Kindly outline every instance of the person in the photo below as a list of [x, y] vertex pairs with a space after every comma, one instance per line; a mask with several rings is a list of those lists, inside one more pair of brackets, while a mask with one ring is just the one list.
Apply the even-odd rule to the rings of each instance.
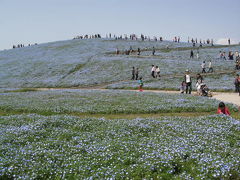
[[133, 51], [133, 49], [131, 45], [129, 49], [130, 53], [134, 52]]
[[240, 68], [240, 58], [237, 58], [235, 62], [235, 70], [239, 70]]
[[116, 48], [116, 54], [119, 54], [120, 52], [118, 48]]
[[186, 88], [186, 82], [184, 81], [182, 81], [180, 89], [180, 93], [183, 94], [185, 92]]
[[229, 55], [228, 56], [229, 60], [234, 60], [234, 54], [230, 51], [229, 50]]
[[205, 69], [206, 65], [205, 61], [203, 61], [203, 63], [201, 65], [202, 69], [202, 73], [206, 73]]
[[139, 47], [138, 49], [137, 52], [138, 50], [138, 55], [140, 55], [141, 51]]
[[228, 60], [226, 58], [226, 51], [225, 53], [224, 51], [222, 56], [224, 60]]
[[142, 92], [143, 90], [143, 81], [141, 76], [138, 82], [139, 82], [139, 91]]
[[138, 80], [139, 68], [136, 68], [135, 75], [135, 80]]
[[203, 78], [198, 72], [196, 79], [197, 80], [196, 83], [197, 94], [200, 95], [201, 95], [201, 86], [203, 82]]
[[153, 46], [152, 53], [153, 57], [155, 54], [155, 47]]
[[155, 73], [156, 69], [154, 65], [152, 65], [151, 74], [154, 79], [155, 77]]
[[239, 74], [237, 74], [234, 82], [235, 88], [235, 92], [239, 93], [239, 97], [240, 95], [240, 79]]
[[203, 81], [203, 77], [199, 74], [201, 73], [198, 73], [196, 78], [197, 80], [196, 84], [197, 83], [202, 83]]
[[208, 68], [208, 73], [212, 73], [213, 72], [212, 63], [210, 59], [208, 66], [209, 70]]
[[231, 44], [230, 37], [228, 40], [228, 44], [230, 45]]
[[134, 80], [135, 78], [135, 67], [132, 67], [132, 79], [130, 80]]
[[205, 83], [202, 83], [200, 86], [200, 95], [203, 96], [212, 97], [212, 95], [209, 89]]
[[155, 70], [156, 74], [156, 78], [159, 77], [160, 79], [160, 69], [157, 65]]
[[223, 57], [223, 55], [222, 51], [219, 51], [219, 59], [222, 59]]
[[190, 54], [190, 58], [193, 58], [194, 56], [193, 50], [191, 50]]
[[189, 70], [186, 70], [186, 73], [184, 77], [184, 81], [186, 82], [186, 94], [189, 94], [187, 93], [191, 94], [192, 88], [192, 81], [191, 77], [189, 73]]
[[196, 83], [197, 95], [201, 95], [202, 94], [201, 90], [202, 82], [198, 81]]
[[196, 54], [197, 60], [199, 59], [199, 52], [198, 50]]
[[218, 107], [217, 114], [222, 114], [229, 115], [230, 117], [230, 113], [227, 107], [226, 107], [224, 102], [220, 102]]

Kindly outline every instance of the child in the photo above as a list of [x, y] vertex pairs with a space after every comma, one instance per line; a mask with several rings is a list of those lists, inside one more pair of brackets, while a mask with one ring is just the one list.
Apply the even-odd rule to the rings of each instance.
[[229, 115], [230, 117], [230, 113], [228, 109], [223, 102], [220, 102], [218, 107], [217, 114], [222, 114]]
[[180, 93], [183, 94], [184, 93], [186, 89], [186, 85], [185, 81], [182, 81], [180, 89]]
[[142, 86], [143, 88], [143, 84], [142, 77], [140, 77], [139, 80], [139, 91], [142, 92], [143, 91]]

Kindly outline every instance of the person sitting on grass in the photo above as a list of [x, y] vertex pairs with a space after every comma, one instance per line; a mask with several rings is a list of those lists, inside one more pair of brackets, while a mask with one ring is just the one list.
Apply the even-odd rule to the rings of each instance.
[[139, 91], [142, 92], [143, 90], [143, 82], [142, 77], [140, 77], [138, 83], [139, 81]]
[[230, 116], [230, 113], [228, 109], [225, 105], [224, 102], [220, 102], [218, 107], [217, 114], [224, 114]]

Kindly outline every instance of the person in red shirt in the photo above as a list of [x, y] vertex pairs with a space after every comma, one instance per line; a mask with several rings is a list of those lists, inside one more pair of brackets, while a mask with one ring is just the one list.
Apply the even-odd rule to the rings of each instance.
[[220, 102], [218, 107], [217, 114], [221, 114], [230, 115], [230, 113], [228, 109], [223, 102]]

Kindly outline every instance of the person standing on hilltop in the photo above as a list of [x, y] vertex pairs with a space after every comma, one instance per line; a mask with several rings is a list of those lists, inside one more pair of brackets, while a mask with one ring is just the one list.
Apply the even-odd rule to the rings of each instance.
[[228, 43], [230, 46], [231, 42], [230, 37], [228, 40]]
[[186, 72], [184, 78], [184, 82], [186, 82], [186, 94], [191, 94], [192, 88], [192, 79], [190, 75], [189, 70], [186, 70]]
[[130, 80], [134, 80], [135, 78], [135, 67], [132, 67], [132, 79]]

